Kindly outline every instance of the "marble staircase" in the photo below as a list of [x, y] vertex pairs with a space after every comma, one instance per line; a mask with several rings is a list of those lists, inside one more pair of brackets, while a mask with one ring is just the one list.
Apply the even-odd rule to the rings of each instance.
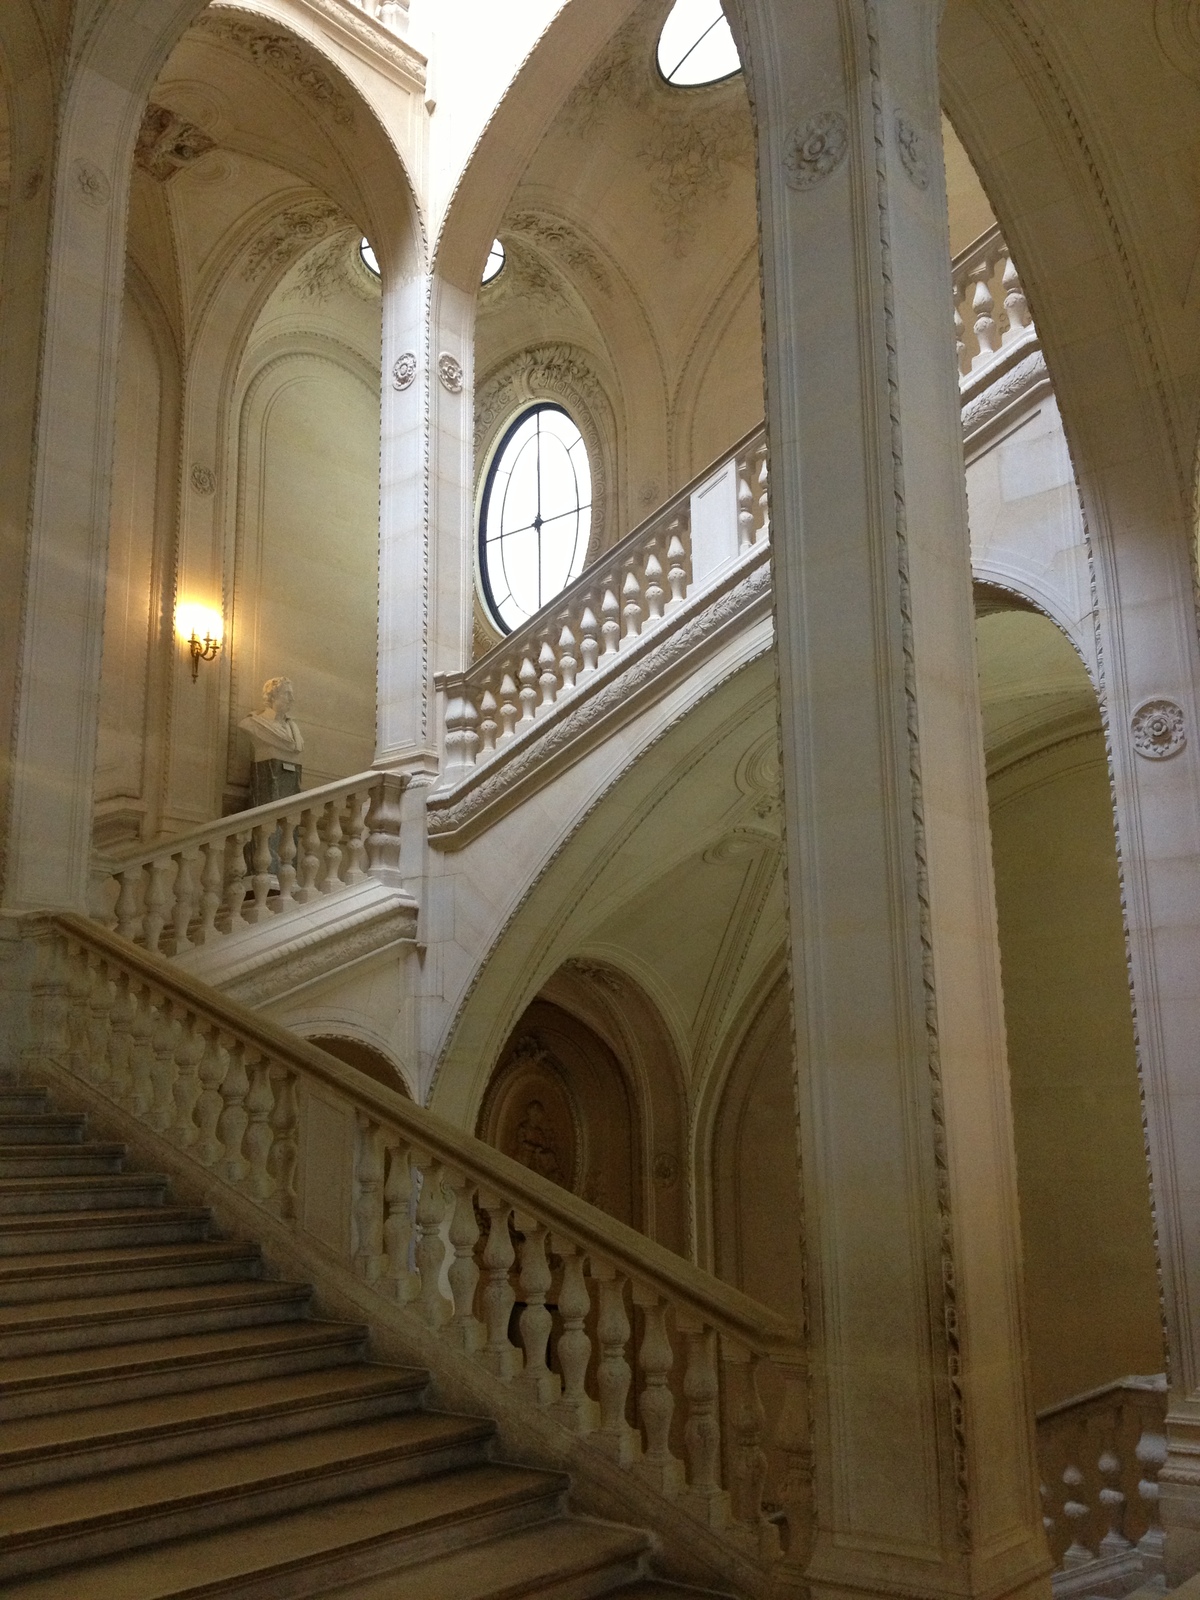
[[365, 1327], [314, 1316], [309, 1285], [272, 1279], [256, 1245], [217, 1236], [207, 1209], [173, 1202], [167, 1178], [130, 1168], [124, 1145], [88, 1138], [86, 1115], [55, 1110], [46, 1092], [10, 1083], [0, 1097], [0, 1584], [6, 1600], [147, 1600], [220, 1595], [245, 1600], [335, 1595], [350, 1600], [498, 1600], [515, 1595], [565, 1600], [613, 1594], [636, 1600], [696, 1595], [646, 1575], [651, 1540], [643, 1530], [570, 1514], [567, 1475], [494, 1460], [492, 1420], [437, 1412], [426, 1404], [427, 1372], [372, 1361]]

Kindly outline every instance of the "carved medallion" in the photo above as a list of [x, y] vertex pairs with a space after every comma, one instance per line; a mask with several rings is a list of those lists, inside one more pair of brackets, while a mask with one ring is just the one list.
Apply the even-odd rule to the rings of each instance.
[[443, 352], [439, 355], [437, 367], [439, 379], [446, 390], [454, 395], [460, 393], [463, 387], [464, 375], [461, 363], [451, 353]]
[[106, 205], [110, 197], [111, 187], [109, 180], [102, 170], [92, 162], [81, 159], [74, 164], [74, 175], [77, 186], [83, 198], [89, 204], [99, 208]]
[[930, 181], [929, 164], [925, 141], [920, 131], [898, 111], [895, 120], [896, 139], [902, 163], [909, 178], [918, 189], [923, 191], [927, 189]]
[[788, 183], [794, 189], [807, 190], [824, 181], [844, 160], [849, 145], [848, 126], [845, 116], [838, 111], [830, 110], [815, 114], [792, 132], [784, 161]]
[[409, 351], [400, 355], [393, 364], [392, 371], [392, 383], [395, 390], [400, 391], [408, 390], [415, 380], [417, 369], [417, 359], [414, 352]]
[[1146, 702], [1134, 712], [1131, 724], [1135, 750], [1146, 759], [1159, 760], [1171, 757], [1184, 747], [1186, 741], [1183, 710], [1177, 703], [1167, 699], [1154, 699]]
[[190, 479], [192, 488], [199, 494], [207, 496], [214, 493], [216, 485], [215, 473], [209, 468], [201, 464], [194, 464], [191, 470]]

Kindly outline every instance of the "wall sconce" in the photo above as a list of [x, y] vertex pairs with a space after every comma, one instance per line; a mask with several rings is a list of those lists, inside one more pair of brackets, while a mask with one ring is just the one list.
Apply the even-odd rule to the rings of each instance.
[[192, 681], [196, 681], [200, 662], [214, 659], [220, 650], [223, 640], [223, 618], [219, 612], [203, 605], [187, 603], [178, 606], [176, 612], [176, 627], [179, 638], [189, 647], [192, 663]]

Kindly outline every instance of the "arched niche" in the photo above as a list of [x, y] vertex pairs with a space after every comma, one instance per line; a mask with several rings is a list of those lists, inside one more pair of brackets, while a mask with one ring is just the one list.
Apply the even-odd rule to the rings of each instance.
[[308, 1042], [318, 1047], [377, 1082], [409, 1099], [412, 1099], [407, 1082], [393, 1063], [381, 1050], [361, 1039], [344, 1034], [316, 1033], [307, 1036]]

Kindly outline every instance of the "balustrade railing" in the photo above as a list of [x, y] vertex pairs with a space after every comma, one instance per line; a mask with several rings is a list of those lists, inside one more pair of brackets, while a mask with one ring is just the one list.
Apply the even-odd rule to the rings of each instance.
[[1037, 1438], [1045, 1528], [1057, 1570], [1052, 1578], [1056, 1596], [1120, 1596], [1163, 1577], [1163, 1534], [1158, 1514], [1158, 1474], [1166, 1458], [1166, 1385], [1163, 1376], [1129, 1377], [1038, 1413]]
[[194, 946], [209, 944], [237, 930], [294, 914], [309, 903], [341, 892], [371, 877], [398, 884], [400, 799], [405, 780], [397, 775], [368, 772], [279, 801], [235, 814], [141, 852], [115, 860], [96, 859], [93, 870], [92, 913], [96, 920], [151, 950], [174, 955]]
[[988, 366], [1002, 351], [1033, 333], [1033, 321], [1017, 269], [998, 227], [994, 227], [952, 261], [955, 327], [960, 376], [964, 379]]
[[678, 611], [769, 539], [769, 470], [764, 428], [758, 427], [716, 464], [590, 565], [579, 578], [466, 672], [439, 675], [438, 686], [444, 697], [444, 760], [440, 788], [453, 787], [479, 764], [488, 763], [563, 705], [603, 682], [635, 653], [640, 641], [664, 628]]
[[[808, 1522], [808, 1430], [799, 1328], [554, 1184], [214, 991], [174, 966], [81, 917], [64, 915], [29, 925], [37, 956], [28, 1069], [35, 1078], [67, 1074], [177, 1147], [182, 1160], [203, 1169], [349, 1271], [383, 1304], [438, 1336], [438, 1344], [535, 1414], [639, 1480], [641, 1492], [671, 1502], [759, 1570], [803, 1558]], [[771, 1365], [776, 1428], [768, 1430], [757, 1388], [761, 1365]]]

